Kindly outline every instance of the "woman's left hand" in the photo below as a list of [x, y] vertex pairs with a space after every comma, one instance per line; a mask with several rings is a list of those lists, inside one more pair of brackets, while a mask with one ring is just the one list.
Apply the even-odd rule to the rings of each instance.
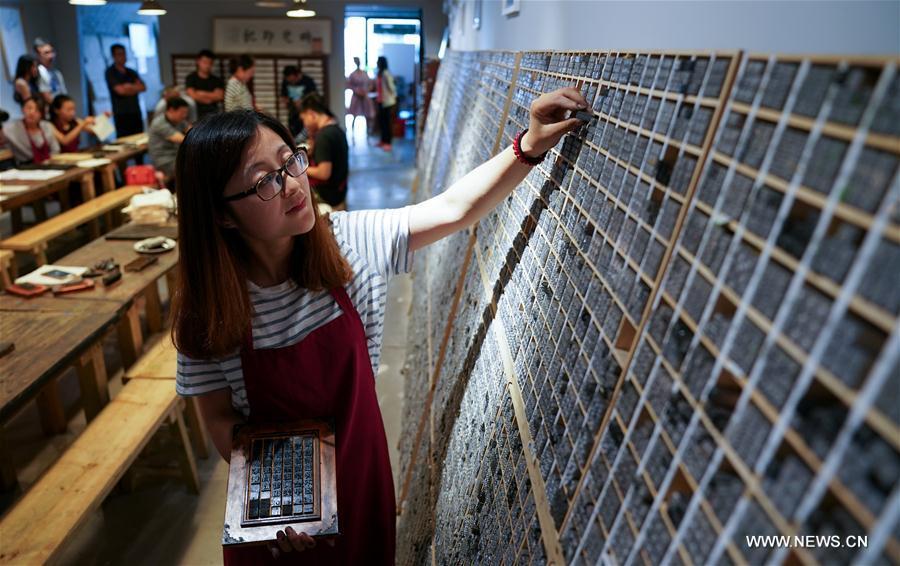
[[589, 107], [586, 100], [576, 88], [569, 87], [543, 94], [532, 102], [530, 108], [530, 117], [528, 130], [521, 142], [521, 147], [526, 156], [537, 157], [556, 145], [562, 136], [577, 127], [584, 122], [574, 118], [565, 119], [570, 111], [584, 110]]

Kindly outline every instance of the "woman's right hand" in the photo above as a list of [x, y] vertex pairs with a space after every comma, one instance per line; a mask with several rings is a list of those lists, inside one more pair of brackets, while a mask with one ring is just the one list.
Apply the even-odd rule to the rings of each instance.
[[[275, 542], [269, 543], [268, 547], [273, 557], [277, 560], [283, 554], [294, 552], [301, 552], [307, 549], [315, 548], [317, 543], [315, 539], [306, 533], [298, 533], [291, 527], [287, 527], [286, 529], [277, 533]], [[336, 542], [332, 539], [325, 539], [326, 543], [333, 547]]]

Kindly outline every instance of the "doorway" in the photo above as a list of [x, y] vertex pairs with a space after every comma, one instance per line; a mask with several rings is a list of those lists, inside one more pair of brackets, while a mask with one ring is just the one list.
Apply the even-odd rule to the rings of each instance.
[[[344, 48], [345, 58], [345, 77], [355, 70], [354, 57], [360, 58], [362, 68], [374, 83], [377, 71], [376, 64], [379, 55], [387, 59], [389, 69], [395, 80], [398, 98], [396, 115], [405, 125], [404, 132], [411, 137], [415, 131], [415, 120], [417, 104], [417, 86], [420, 80], [424, 46], [422, 40], [422, 15], [420, 9], [401, 9], [378, 6], [348, 5], [345, 12]], [[347, 128], [354, 140], [366, 136], [366, 130], [359, 119], [355, 125], [349, 115]], [[345, 92], [345, 107], [350, 107], [352, 93], [348, 88]]]

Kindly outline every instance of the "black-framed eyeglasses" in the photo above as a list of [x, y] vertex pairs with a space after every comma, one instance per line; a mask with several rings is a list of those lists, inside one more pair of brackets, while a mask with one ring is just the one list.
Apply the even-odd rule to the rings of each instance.
[[242, 199], [255, 193], [263, 201], [273, 200], [285, 187], [285, 175], [292, 177], [298, 177], [307, 171], [309, 164], [308, 156], [304, 150], [299, 150], [288, 158], [280, 168], [264, 175], [251, 189], [222, 198], [227, 202]]

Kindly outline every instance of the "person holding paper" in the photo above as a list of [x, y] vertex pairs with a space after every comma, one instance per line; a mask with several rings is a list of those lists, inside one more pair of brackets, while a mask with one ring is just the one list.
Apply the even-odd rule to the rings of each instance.
[[17, 164], [33, 163], [38, 164], [46, 162], [53, 155], [60, 153], [60, 146], [54, 134], [54, 129], [51, 123], [43, 119], [44, 113], [43, 102], [41, 98], [36, 97], [25, 101], [22, 106], [23, 118], [9, 121], [3, 125], [3, 131], [8, 141]]
[[95, 121], [94, 117], [88, 116], [83, 119], [77, 118], [74, 101], [68, 95], [60, 94], [53, 99], [50, 110], [51, 123], [53, 127], [53, 132], [60, 146], [61, 151], [65, 153], [77, 152], [80, 144], [80, 134], [84, 132], [93, 133], [91, 127]]

